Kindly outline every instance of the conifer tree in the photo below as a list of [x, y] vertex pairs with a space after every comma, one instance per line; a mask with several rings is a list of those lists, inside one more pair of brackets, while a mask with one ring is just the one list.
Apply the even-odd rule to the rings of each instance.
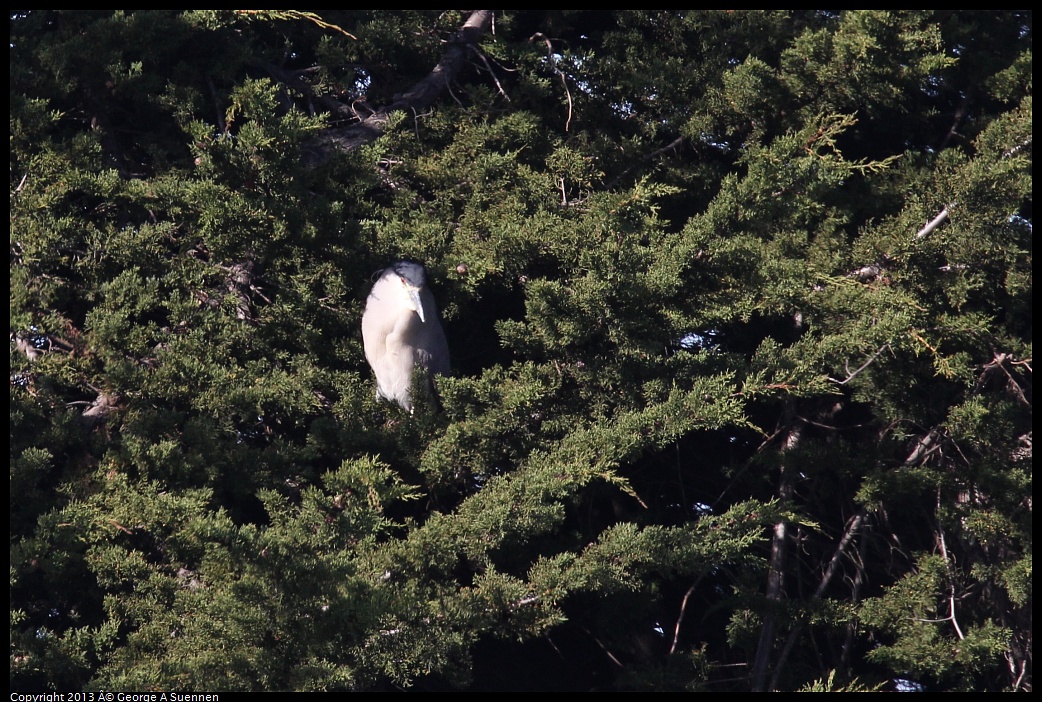
[[[448, 11], [11, 10], [10, 37], [11, 691], [528, 690], [1031, 690], [1031, 426], [1031, 13], [1026, 11]], [[373, 272], [403, 257], [426, 263], [452, 351], [453, 376], [439, 379], [440, 406], [409, 411], [377, 399], [358, 331]]]

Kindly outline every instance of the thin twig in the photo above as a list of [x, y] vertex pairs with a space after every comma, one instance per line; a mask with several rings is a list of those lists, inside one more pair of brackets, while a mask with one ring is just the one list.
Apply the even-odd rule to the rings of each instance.
[[985, 376], [988, 368], [997, 367], [1006, 375], [1009, 382], [1008, 387], [1010, 391], [1019, 402], [1029, 408], [1031, 404], [1027, 399], [1019, 383], [1005, 367], [1005, 361], [1010, 360], [1012, 365], [1025, 365], [1030, 372], [1030, 366], [1024, 362], [1013, 362], [1007, 354], [994, 352], [992, 361], [985, 366]]
[[885, 349], [889, 348], [889, 344], [883, 344], [869, 359], [853, 372], [849, 372], [849, 365], [845, 366], [849, 376], [841, 381], [831, 377], [830, 376], [829, 380], [839, 385], [844, 385], [854, 378], [857, 375], [871, 364]]
[[[867, 513], [866, 509], [862, 507], [858, 514], [849, 521], [846, 529], [829, 563], [821, 580], [812, 597], [813, 601], [820, 600], [825, 591], [837, 572], [842, 557], [846, 555], [846, 550], [850, 543], [859, 532]], [[772, 678], [771, 688], [776, 688], [778, 675], [784, 668], [798, 636], [803, 626], [798, 622], [790, 631], [782, 650], [774, 667], [776, 672]]]
[[681, 146], [685, 140], [685, 136], [679, 136], [669, 143], [647, 154], [612, 178], [610, 182], [606, 185], [606, 189], [610, 190], [615, 188], [618, 183], [631, 172], [638, 167], [664, 154]]
[[560, 76], [565, 90], [568, 106], [568, 110], [564, 132], [568, 132], [570, 128], [570, 124], [572, 116], [573, 103], [565, 74], [557, 66], [557, 62], [554, 58], [552, 45], [549, 39], [539, 31], [530, 37], [530, 41], [542, 39], [547, 47], [547, 55], [548, 61], [553, 70]]
[[970, 100], [969, 94], [965, 94], [959, 104], [954, 114], [953, 122], [947, 133], [938, 147], [938, 152], [945, 149], [953, 137], [959, 136], [958, 129], [964, 118], [967, 112], [967, 107]]
[[956, 619], [955, 600], [955, 587], [950, 568], [950, 562], [945, 540], [944, 531], [940, 526], [938, 530], [939, 544], [942, 556], [944, 560], [949, 580], [949, 601], [950, 613], [949, 617], [959, 639], [964, 640], [964, 635]]
[[701, 579], [701, 577], [692, 584], [685, 594], [682, 601], [678, 617], [675, 626], [674, 635], [670, 650], [670, 656], [674, 653], [677, 647], [681, 625], [686, 611], [686, 607], [689, 599]]
[[585, 627], [582, 628], [606, 654], [612, 662], [621, 668], [626, 668], [603, 643], [591, 632]]
[[484, 64], [495, 84], [500, 95], [505, 98], [507, 102], [510, 102], [510, 98], [503, 88], [500, 82], [496, 76], [486, 55], [475, 47], [471, 47], [473, 51], [477, 54]]
[[860, 530], [866, 516], [866, 510], [863, 506], [858, 514], [849, 521], [845, 532], [839, 543], [820, 583], [814, 594], [814, 599], [820, 599], [836, 572], [841, 558], [845, 553], [847, 547]]

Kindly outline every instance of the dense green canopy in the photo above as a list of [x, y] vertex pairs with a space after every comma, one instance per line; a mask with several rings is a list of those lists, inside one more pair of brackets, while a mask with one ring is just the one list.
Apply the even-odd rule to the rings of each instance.
[[[1031, 690], [1032, 27], [1027, 11], [76, 11], [10, 11], [11, 691], [452, 690]], [[403, 257], [426, 262], [452, 350], [453, 376], [439, 381], [440, 404], [409, 412], [376, 398], [358, 327], [374, 272]]]

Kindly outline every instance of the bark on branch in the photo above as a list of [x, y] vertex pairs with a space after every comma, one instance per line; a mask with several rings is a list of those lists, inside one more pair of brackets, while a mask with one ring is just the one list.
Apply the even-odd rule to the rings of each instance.
[[395, 96], [392, 101], [356, 123], [345, 127], [330, 129], [322, 134], [309, 160], [319, 162], [329, 157], [333, 151], [352, 151], [376, 139], [383, 134], [391, 115], [396, 111], [416, 113], [431, 105], [448, 87], [457, 76], [464, 64], [467, 55], [477, 44], [492, 25], [493, 10], [474, 10], [461, 28], [448, 43], [440, 61], [426, 77], [401, 94]]
[[[785, 598], [784, 582], [788, 559], [789, 526], [783, 518], [774, 525], [770, 552], [767, 585], [765, 595], [769, 605], [764, 614], [759, 643], [753, 660], [751, 672], [751, 687], [754, 692], [768, 691], [768, 675], [771, 669], [771, 658], [775, 643], [775, 631], [778, 624], [778, 613], [774, 610]], [[784, 443], [780, 450], [783, 455], [791, 452], [798, 448], [803, 432], [803, 423], [792, 416], [792, 407], [785, 411], [789, 416], [784, 423], [789, 429]], [[780, 468], [780, 479], [778, 493], [781, 504], [786, 505], [792, 502], [794, 494], [791, 467], [786, 465], [787, 461], [783, 458]]]

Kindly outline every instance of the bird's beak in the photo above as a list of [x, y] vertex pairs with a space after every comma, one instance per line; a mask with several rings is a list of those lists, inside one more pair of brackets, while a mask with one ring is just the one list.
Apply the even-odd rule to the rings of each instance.
[[417, 313], [422, 323], [425, 323], [425, 318], [422, 304], [420, 298], [418, 289], [409, 288], [407, 291], [409, 298], [413, 306], [413, 310]]

